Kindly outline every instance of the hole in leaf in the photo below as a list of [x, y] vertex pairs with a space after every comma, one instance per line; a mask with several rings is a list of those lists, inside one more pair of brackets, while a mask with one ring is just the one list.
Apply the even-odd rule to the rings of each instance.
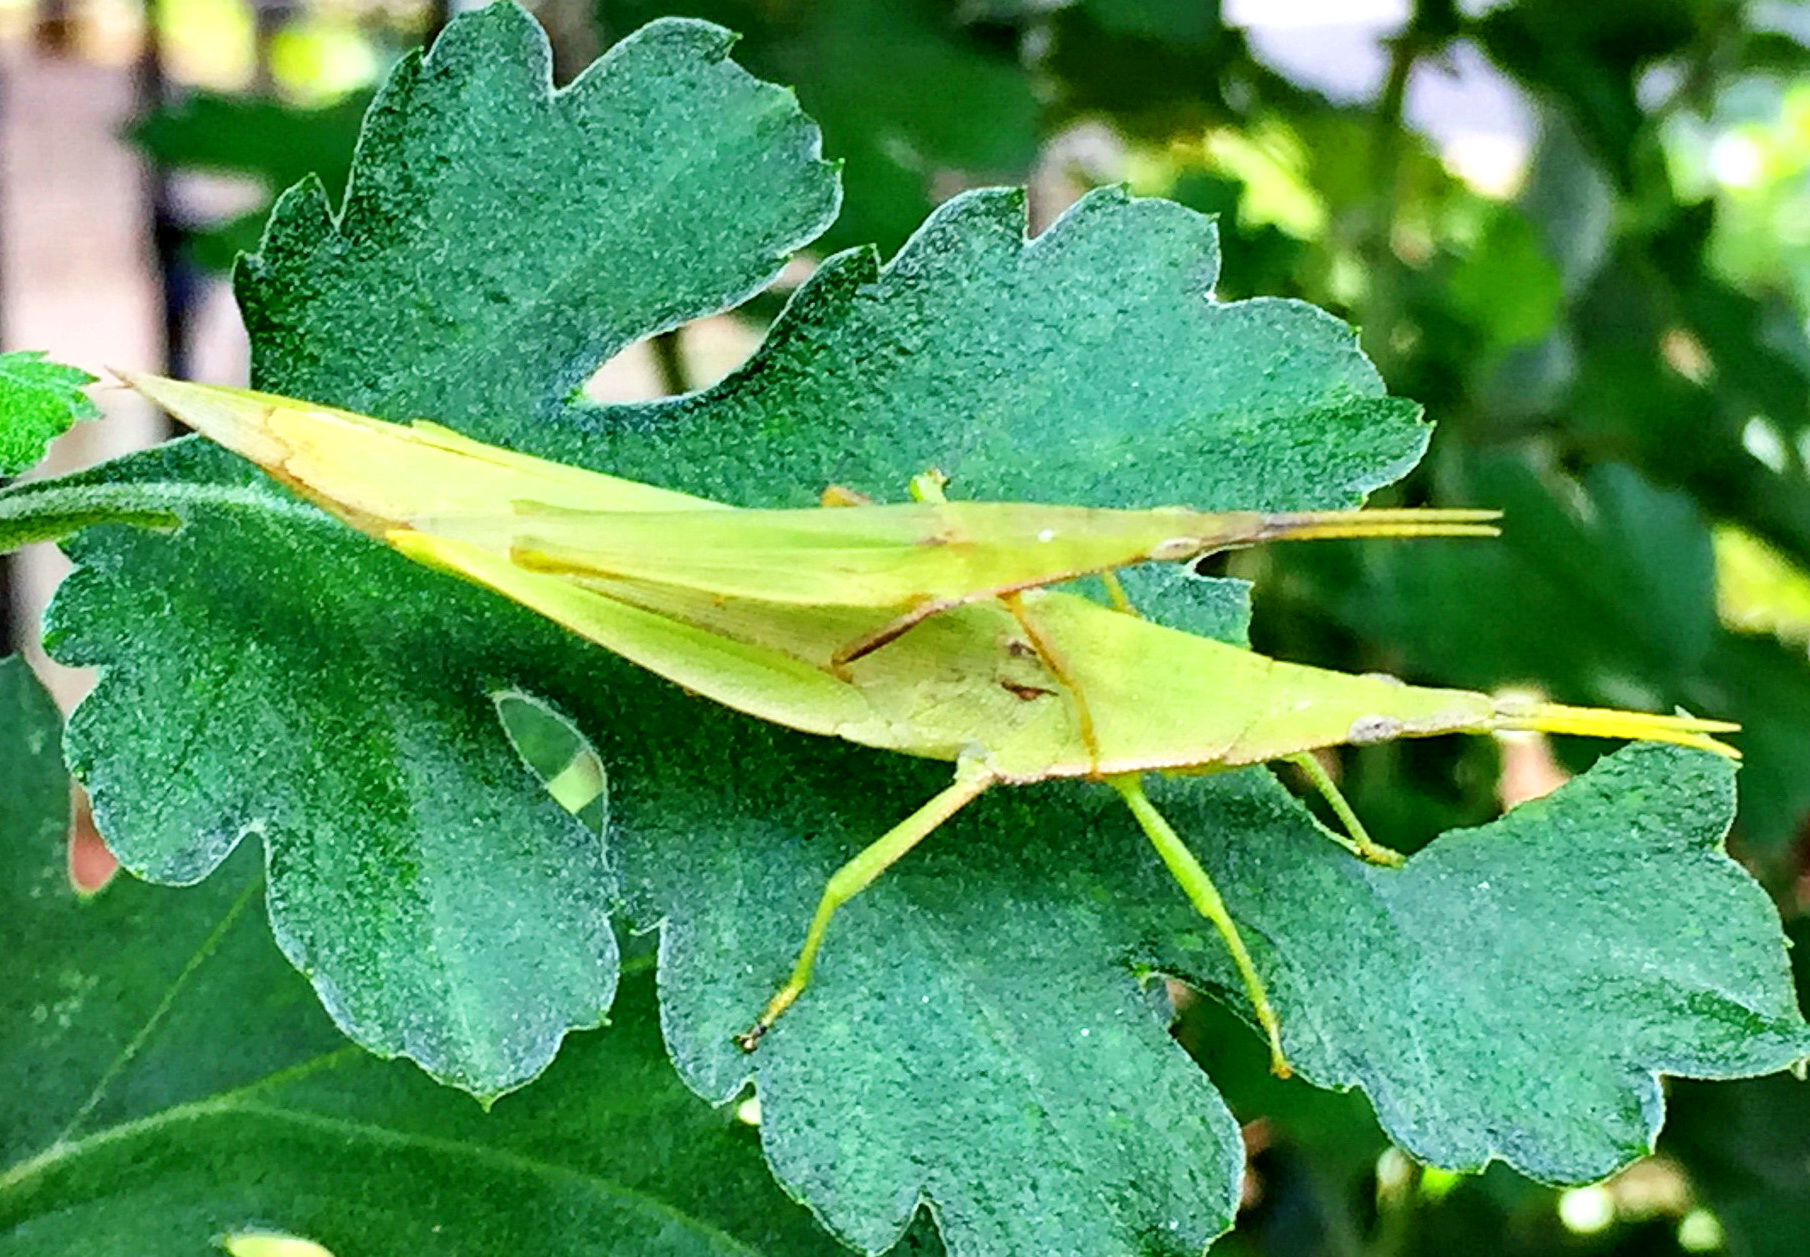
[[298, 1236], [268, 1231], [247, 1231], [231, 1233], [220, 1238], [218, 1244], [232, 1257], [334, 1257], [330, 1250], [315, 1242]]
[[607, 775], [602, 762], [591, 743], [572, 722], [543, 701], [520, 691], [503, 691], [492, 694], [499, 720], [508, 738], [528, 769], [543, 782], [552, 798], [594, 832], [601, 834], [607, 824], [608, 806]]
[[660, 336], [628, 345], [594, 371], [582, 388], [585, 395], [593, 401], [604, 403], [641, 402], [709, 387], [743, 364], [759, 343], [760, 331], [754, 324], [732, 315], [719, 315], [695, 320]]
[[67, 848], [68, 870], [71, 883], [78, 894], [85, 896], [96, 894], [105, 888], [118, 870], [118, 862], [95, 827], [87, 792], [79, 785], [72, 783], [71, 828]]

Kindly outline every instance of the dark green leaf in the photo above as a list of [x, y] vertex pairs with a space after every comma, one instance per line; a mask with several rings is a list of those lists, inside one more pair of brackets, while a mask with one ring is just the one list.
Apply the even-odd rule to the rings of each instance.
[[[1743, 1257], [1796, 1257], [1810, 1228], [1810, 1091], [1801, 1078], [1780, 1076], [1717, 1087], [1683, 1083], [1675, 1090], [1676, 1116], [1668, 1128], [1664, 1149], [1684, 1162], [1695, 1186], [1714, 1210], [1728, 1239], [1728, 1250]], [[1810, 931], [1800, 917], [1794, 939], [1800, 994], [1810, 989]]]
[[1520, 0], [1517, 4], [1497, 6], [1474, 25], [1474, 34], [1487, 54], [1507, 73], [1533, 89], [1551, 93], [1564, 101], [1604, 167], [1627, 187], [1636, 187], [1650, 172], [1642, 163], [1657, 156], [1641, 142], [1651, 138], [1636, 92], [1639, 72], [1663, 58], [1681, 54], [1719, 10], [1690, 0], [1658, 0], [1641, 4], [1576, 5], [1560, 0]]
[[1561, 280], [1558, 270], [1547, 258], [1529, 220], [1509, 207], [1500, 207], [1489, 218], [1477, 242], [1450, 276], [1450, 301], [1454, 310], [1488, 331], [1490, 341], [1503, 348], [1539, 339], [1551, 329], [1561, 303]]
[[340, 1256], [453, 1250], [471, 1257], [609, 1253], [654, 1257], [840, 1252], [801, 1209], [779, 1195], [760, 1161], [756, 1132], [691, 1097], [674, 1077], [661, 1045], [650, 982], [635, 979], [618, 1002], [613, 1029], [576, 1040], [540, 1087], [487, 1113], [401, 1064], [385, 1064], [344, 1043], [273, 945], [256, 909], [262, 877], [254, 852], [243, 852], [199, 889], [169, 892], [120, 877], [91, 899], [77, 898], [64, 867], [69, 790], [58, 752], [58, 715], [19, 660], [0, 661], [0, 1083], [13, 1099], [0, 1112], [0, 1253], [12, 1257], [111, 1257], [212, 1252], [223, 1233], [263, 1229], [309, 1236]]
[[1200, 212], [1214, 216], [1225, 257], [1215, 290], [1227, 299], [1291, 290], [1295, 271], [1307, 252], [1306, 243], [1270, 223], [1248, 224], [1241, 220], [1240, 209], [1249, 189], [1241, 180], [1203, 170], [1184, 170], [1165, 191], [1165, 196]]
[[178, 508], [196, 496], [172, 485], [162, 501], [155, 501], [137, 486], [120, 486], [100, 480], [90, 484], [68, 479], [20, 485], [0, 499], [0, 553], [34, 542], [58, 540], [81, 529], [102, 523], [125, 523], [143, 527], [172, 529], [179, 523]]
[[[903, 243], [934, 205], [956, 187], [1023, 179], [1038, 152], [1038, 105], [1032, 83], [1009, 46], [993, 47], [963, 23], [972, 13], [953, 0], [823, 0], [780, 6], [757, 0], [693, 0], [681, 9], [743, 33], [736, 55], [757, 74], [794, 86], [804, 107], [823, 128], [826, 154], [843, 163], [848, 198], [842, 214], [820, 244], [826, 249], [869, 244], [890, 253]], [[597, 10], [607, 32], [622, 33], [677, 9], [662, 0], [598, 0]]]
[[1108, 31], [1157, 39], [1176, 45], [1186, 46], [1210, 42], [1220, 31], [1221, 16], [1218, 3], [1204, 3], [1199, 0], [1081, 0], [1082, 6]]
[[353, 148], [370, 96], [362, 92], [323, 108], [301, 108], [268, 98], [229, 95], [197, 90], [135, 122], [127, 134], [149, 158], [169, 167], [253, 177], [272, 196], [309, 175], [319, 178], [335, 200], [343, 192], [351, 165]]
[[1743, 852], [1767, 861], [1773, 872], [1788, 875], [1797, 858], [1792, 851], [1810, 809], [1810, 672], [1803, 650], [1766, 636], [1721, 632], [1705, 665], [1704, 684], [1725, 700], [1721, 709], [1744, 726], [1739, 739], [1746, 756], [1741, 782], [1742, 809], [1736, 832]]
[[[1278, 999], [1291, 1056], [1312, 1081], [1366, 1089], [1391, 1135], [1425, 1159], [1466, 1167], [1500, 1155], [1528, 1173], [1571, 1182], [1600, 1176], [1644, 1151], [1659, 1124], [1658, 1070], [1719, 1075], [1777, 1068], [1810, 1047], [1786, 985], [1776, 918], [1762, 893], [1717, 847], [1732, 803], [1726, 766], [1679, 753], [1639, 750], [1609, 763], [1548, 804], [1531, 805], [1494, 828], [1446, 838], [1398, 874], [1357, 865], [1262, 774], [1169, 786], [1163, 802], [1212, 870], [1251, 935]], [[1106, 790], [1056, 786], [994, 800], [953, 823], [839, 917], [815, 985], [756, 1055], [774, 1167], [845, 1236], [871, 1249], [885, 1244], [917, 1187], [930, 1197], [957, 1252], [1034, 1242], [1082, 1253], [1179, 1221], [1176, 1239], [1150, 1251], [1192, 1251], [1207, 1220], [1176, 1214], [1174, 1155], [1203, 1164], [1202, 1100], [1183, 1093], [1130, 978], [1153, 969], [1190, 976], [1240, 1006], [1235, 979], [1212, 932], [1192, 915]], [[668, 788], [658, 812], [634, 798], [620, 840], [625, 886], [672, 922], [665, 953], [669, 1041], [683, 1069], [707, 1095], [733, 1093], [749, 1066], [727, 1041], [784, 970], [796, 933], [775, 935], [754, 922], [804, 920], [822, 877], [936, 788], [935, 772], [881, 797], [851, 798], [823, 780], [899, 781], [860, 763], [824, 766], [783, 734], [757, 745], [712, 722], [713, 759], [672, 764], [675, 735], [658, 737], [637, 762], [613, 761], [629, 783], [684, 772], [708, 787]], [[1084, 1085], [1106, 1113], [1142, 1113], [1103, 1148], [1063, 1097]], [[1038, 1211], [1007, 1232], [1000, 1203], [1030, 1189], [1029, 1173], [1043, 1186]], [[784, 754], [783, 783], [757, 789], [733, 765]], [[1131, 1157], [1150, 1196], [1137, 1214], [1113, 1168]], [[1059, 1209], [1079, 1165], [1094, 1203], [1068, 1216]], [[1149, 1123], [1165, 1135], [1156, 1147], [1126, 1147]], [[1124, 1094], [1132, 1086], [1158, 1098], [1148, 1107]], [[1139, 1082], [1118, 1073], [1131, 1055]], [[809, 837], [779, 842], [775, 827]]]
[[[758, 1072], [773, 1167], [842, 1236], [878, 1249], [928, 1200], [955, 1252], [1196, 1252], [1231, 1219], [1241, 1155], [1225, 1106], [1167, 1035], [1139, 981], [1166, 969], [1225, 990], [1224, 957], [1102, 788], [1050, 786], [986, 800], [839, 917], [813, 988], [751, 1061], [730, 1044], [782, 975], [826, 873], [934, 792], [948, 770], [784, 732], [717, 708], [330, 526], [212, 453], [186, 444], [109, 470], [165, 502], [185, 484], [241, 489], [240, 500], [187, 510], [177, 536], [93, 531], [56, 612], [58, 652], [106, 668], [70, 739], [108, 832], [134, 866], [196, 877], [254, 820], [263, 820], [278, 930], [355, 1033], [487, 1092], [520, 1080], [552, 1042], [514, 1039], [513, 998], [556, 1024], [595, 1015], [602, 964], [603, 860], [504, 736], [493, 696], [525, 692], [574, 717], [609, 772], [612, 860], [632, 924], [660, 927], [665, 1038], [692, 1087], [721, 1100]], [[962, 496], [1273, 507], [1346, 505], [1411, 467], [1426, 438], [1413, 406], [1388, 399], [1346, 327], [1297, 302], [1215, 303], [1211, 225], [1174, 206], [1099, 192], [1028, 244], [1016, 196], [972, 193], [946, 205], [887, 268], [856, 252], [826, 262], [748, 367], [704, 395], [605, 411], [570, 403], [575, 383], [623, 342], [742, 296], [823, 218], [828, 189], [799, 116], [720, 60], [716, 34], [668, 23], [630, 39], [557, 102], [609, 100], [609, 126], [565, 126], [530, 74], [522, 18], [501, 8], [456, 23], [425, 68], [410, 62], [375, 104], [343, 222], [309, 189], [290, 195], [240, 283], [261, 384], [394, 417], [428, 416], [516, 447], [751, 504], [808, 503], [830, 481], [893, 499], [927, 465], [950, 471]], [[1658, 1117], [1653, 1071], [1760, 1072], [1804, 1050], [1768, 905], [1714, 847], [1728, 812], [1724, 768], [1642, 752], [1488, 834], [1455, 835], [1397, 874], [1357, 865], [1260, 771], [1163, 791], [1252, 931], [1305, 1074], [1370, 1090], [1390, 1130], [1422, 1154], [1468, 1165], [1496, 1153], [1553, 1178], [1598, 1174], [1642, 1147]], [[441, 96], [463, 91], [474, 111], [448, 121]], [[1697, 936], [1655, 903], [1688, 907]], [[1537, 1079], [1551, 1106], [1519, 1102]]]
[[[611, 891], [599, 840], [551, 801], [502, 736], [493, 700], [572, 652], [549, 627], [408, 568], [213, 449], [183, 442], [99, 473], [103, 483], [141, 485], [144, 510], [177, 509], [188, 525], [168, 541], [136, 532], [91, 533], [74, 548], [83, 573], [66, 587], [47, 636], [63, 658], [118, 663], [70, 731], [70, 758], [95, 792], [97, 817], [129, 868], [164, 881], [200, 879], [248, 832], [262, 836], [271, 855], [271, 917], [286, 951], [311, 977], [340, 1023], [379, 1053], [401, 1053], [481, 1094], [496, 1094], [543, 1069], [567, 1027], [596, 1024], [610, 1003], [616, 957], [606, 915]], [[286, 197], [242, 283], [263, 384], [394, 412], [479, 412], [526, 425], [625, 341], [744, 296], [834, 209], [834, 186], [791, 99], [723, 60], [727, 35], [696, 23], [667, 22], [620, 46], [603, 65], [557, 96], [545, 84], [545, 45], [525, 14], [503, 6], [458, 23], [427, 62], [406, 61], [377, 101], [344, 218], [329, 219], [316, 187]], [[215, 573], [202, 583], [142, 580], [150, 569]], [[147, 635], [126, 626], [147, 613], [170, 631]], [[114, 759], [131, 742], [149, 756]]]
[[[616, 950], [607, 922], [610, 887], [599, 839], [552, 800], [503, 737], [492, 696], [512, 689], [510, 657], [522, 649], [474, 591], [429, 589], [367, 568], [370, 543], [229, 466], [222, 482], [212, 450], [187, 442], [139, 459], [139, 472], [162, 471], [150, 498], [165, 501], [171, 479], [213, 489], [182, 510], [185, 526], [169, 538], [132, 528], [87, 533], [69, 546], [80, 566], [47, 621], [46, 644], [65, 659], [132, 660], [110, 674], [67, 738], [71, 762], [92, 787], [97, 822], [129, 869], [159, 882], [190, 883], [206, 876], [248, 834], [269, 849], [271, 921], [286, 952], [312, 978], [332, 1014], [381, 1055], [403, 1054], [480, 1094], [492, 1095], [539, 1072], [568, 1028], [600, 1022], [615, 986]], [[139, 564], [211, 573], [207, 582], [157, 586], [132, 576]], [[119, 633], [141, 615], [178, 627], [149, 651]], [[442, 661], [463, 655], [477, 666], [456, 684]], [[421, 653], [416, 626], [434, 624], [435, 654]], [[116, 759], [122, 741], [138, 742], [147, 755]]]
[[[1281, 955], [1278, 995], [1298, 1008], [1291, 1051], [1303, 1074], [1321, 1085], [1361, 1085], [1389, 1134], [1417, 1157], [1448, 1167], [1472, 1167], [1493, 1156], [1548, 1182], [1594, 1180], [1650, 1148], [1662, 1110], [1657, 1072], [1713, 1078], [1774, 1070], [1810, 1050], [1810, 1035], [1797, 1011], [1772, 903], [1720, 846], [1733, 810], [1732, 772], [1725, 760], [1670, 748], [1638, 747], [1618, 753], [1558, 792], [1481, 829], [1450, 833], [1395, 872], [1328, 857], [1297, 821], [1302, 838], [1228, 851], [1212, 869], [1234, 903], [1242, 881], [1252, 929]], [[1228, 830], [1212, 813], [1229, 805], [1204, 793], [1172, 812], [1191, 835]], [[1287, 824], [1255, 790], [1231, 807], [1260, 808]], [[1262, 886], [1290, 886], [1288, 896], [1263, 895]]]
[[[779, 764], [725, 776], [713, 757], [770, 735], [675, 696], [668, 687], [574, 648], [546, 628], [346, 536], [207, 451], [185, 444], [111, 470], [162, 503], [199, 484], [222, 501], [183, 510], [187, 528], [170, 540], [138, 533], [91, 534], [76, 550], [84, 565], [60, 599], [51, 640], [60, 656], [112, 665], [71, 736], [72, 755], [96, 793], [99, 820], [132, 867], [179, 879], [200, 875], [255, 821], [271, 850], [273, 920], [343, 1022], [376, 1048], [408, 1053], [482, 1091], [515, 1082], [551, 1043], [519, 1035], [525, 1014], [577, 1017], [587, 992], [554, 976], [598, 972], [604, 872], [500, 736], [490, 695], [510, 688], [551, 695], [584, 717], [609, 766], [618, 837], [695, 810], [705, 781], [738, 786], [695, 830], [658, 828], [692, 851], [714, 848], [759, 789], [779, 788]], [[352, 269], [346, 231], [319, 219], [302, 235], [306, 193], [291, 199], [244, 283], [266, 384], [395, 414], [486, 415], [484, 434], [601, 465], [646, 464], [664, 481], [718, 486], [741, 501], [804, 500], [829, 478], [891, 494], [931, 462], [951, 468], [964, 490], [1002, 495], [1017, 487], [1092, 501], [1348, 502], [1415, 458], [1426, 435], [1411, 406], [1384, 399], [1347, 330], [1307, 307], [1276, 301], [1220, 308], [1207, 301], [1214, 260], [1209, 225], [1176, 207], [1098, 195], [1029, 247], [1015, 197], [975, 196], [949, 207], [882, 279], [862, 254], [842, 258], [806, 290], [763, 358], [709, 398], [670, 405], [651, 443], [649, 411], [536, 424], [566, 391], [553, 361], [522, 352], [519, 324], [553, 328], [532, 344], [616, 343], [592, 330], [618, 307], [576, 310], [555, 285], [516, 285], [543, 298], [438, 372], [397, 367], [401, 330], [379, 331], [377, 299], [416, 251], [437, 253], [450, 280], [432, 291], [455, 307], [469, 298], [447, 245], [473, 236], [457, 216], [397, 241], [371, 274]], [[1027, 1127], [1027, 1166], [1063, 1166], [1062, 1205], [1036, 1224], [1002, 1183], [944, 1187], [1001, 1105], [1021, 1111], [1015, 1089], [980, 1078], [932, 1149], [945, 1225], [969, 1247], [986, 1234], [1123, 1234], [1149, 1225], [1202, 1243], [1228, 1219], [1238, 1155], [1222, 1106], [1142, 1010], [1136, 1055], [1112, 1064], [1142, 1132], [1131, 1143], [1099, 1105], [1077, 1108], [1067, 1131]], [[1073, 447], [1067, 461], [1032, 467], [1015, 429], [1037, 413]], [[795, 936], [791, 914], [758, 914], [744, 926], [783, 947]], [[769, 825], [741, 856], [782, 868], [770, 847], [787, 829]], [[622, 781], [620, 765], [651, 749], [662, 769], [653, 779]], [[1050, 1047], [1077, 1095], [1090, 1089], [1088, 1068]], [[1139, 1182], [1134, 1200], [1101, 1214], [1099, 1193]], [[684, 868], [693, 856], [644, 846], [634, 858]], [[1151, 262], [1128, 276], [1113, 269], [1129, 241]], [[859, 1227], [891, 1236], [898, 1211], [889, 1205]], [[1082, 1136], [1114, 1157], [1078, 1158], [1067, 1142]], [[407, 307], [424, 326], [445, 322], [419, 300]], [[1124, 394], [1139, 397], [1136, 428], [1120, 413]], [[373, 112], [380, 127], [393, 111], [393, 86]], [[803, 741], [807, 763], [841, 753]], [[1184, 1104], [1151, 1098], [1159, 1078]], [[615, 181], [603, 154], [593, 179]], [[838, 1207], [873, 1209], [859, 1192]], [[169, 631], [142, 632], [147, 614]]]
[[1118, 128], [1137, 138], [1159, 142], [1223, 122], [1234, 113], [1228, 97], [1247, 93], [1227, 90], [1229, 81], [1252, 70], [1241, 32], [1220, 25], [1216, 6], [1198, 5], [1199, 38], [1179, 41], [1161, 38], [1159, 31], [1169, 17], [1152, 7], [1139, 15], [1136, 0], [1106, 0], [1097, 4], [1064, 5], [1050, 20], [1049, 47], [1041, 66], [1052, 78], [1057, 116], [1066, 119], [1107, 115]]
[[829, 260], [795, 298], [748, 366], [706, 393], [623, 412], [627, 421], [585, 433], [584, 456], [620, 473], [737, 500], [808, 505], [826, 483], [845, 485], [880, 499], [899, 499], [910, 476], [933, 465], [953, 477], [951, 492], [963, 497], [1142, 505], [1186, 503], [1207, 509], [1352, 505], [1417, 462], [1428, 432], [1412, 402], [1387, 397], [1349, 329], [1316, 308], [1289, 300], [1211, 301], [1218, 252], [1211, 222], [1175, 204], [1108, 189], [1089, 194], [1035, 241], [1026, 242], [1021, 192], [971, 192], [943, 206], [883, 272], [870, 254], [853, 251]]
[[[444, 408], [453, 381], [463, 381], [459, 414], [505, 425], [527, 420], [518, 407], [532, 397], [543, 414], [564, 400], [600, 363], [630, 342], [736, 302], [768, 283], [791, 250], [821, 232], [838, 202], [834, 173], [818, 159], [818, 134], [789, 92], [755, 80], [727, 58], [733, 35], [697, 21], [665, 20], [624, 41], [566, 89], [550, 91], [545, 40], [521, 10], [500, 4], [454, 27], [425, 59], [411, 55], [396, 68], [371, 106], [343, 210], [335, 217], [318, 183], [305, 183], [279, 200], [258, 255], [245, 259], [236, 286], [253, 346], [253, 376], [263, 388], [337, 400], [357, 410], [408, 415]], [[326, 345], [363, 345], [355, 361]]]
[[1691, 691], [1718, 630], [1714, 610], [1714, 562], [1707, 528], [1688, 499], [1654, 489], [1626, 466], [1599, 466], [1581, 486], [1557, 476], [1542, 476], [1520, 457], [1477, 458], [1449, 480], [1455, 499], [1503, 509], [1503, 541], [1490, 544], [1431, 542], [1390, 548], [1383, 557], [1384, 578], [1359, 617], [1368, 632], [1397, 644], [1407, 657], [1412, 674], [1487, 689], [1506, 684], [1540, 682], [1566, 701], [1663, 709], [1681, 702], [1708, 714], [1722, 714], [1709, 693]]

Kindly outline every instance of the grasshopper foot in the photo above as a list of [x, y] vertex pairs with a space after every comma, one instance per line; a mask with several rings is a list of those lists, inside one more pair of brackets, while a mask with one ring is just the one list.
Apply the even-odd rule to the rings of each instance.
[[1275, 1078], [1286, 1079], [1293, 1077], [1293, 1069], [1282, 1052], [1279, 1042], [1272, 1041], [1270, 1071]]
[[1356, 853], [1366, 862], [1383, 867], [1400, 867], [1405, 863], [1406, 857], [1398, 851], [1373, 841], [1357, 840], [1356, 845]]
[[804, 988], [803, 982], [794, 977], [774, 995], [754, 1025], [747, 1031], [735, 1037], [735, 1042], [746, 1054], [755, 1051], [762, 1039], [778, 1019], [795, 1001]]

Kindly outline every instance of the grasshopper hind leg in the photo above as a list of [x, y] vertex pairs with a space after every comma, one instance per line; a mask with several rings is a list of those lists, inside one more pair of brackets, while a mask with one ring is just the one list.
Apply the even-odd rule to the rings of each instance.
[[861, 892], [928, 835], [997, 781], [982, 762], [965, 760], [958, 765], [956, 781], [838, 868], [827, 882], [788, 981], [774, 994], [753, 1026], [735, 1039], [744, 1052], [753, 1052], [764, 1035], [806, 988], [827, 928], [837, 909]]
[[1140, 778], [1134, 774], [1107, 778], [1108, 782], [1121, 795], [1163, 861], [1194, 907], [1216, 928], [1231, 955], [1260, 1026], [1270, 1043], [1272, 1073], [1284, 1079], [1293, 1073], [1281, 1046], [1279, 1020], [1242, 936], [1211, 877], [1145, 794]]

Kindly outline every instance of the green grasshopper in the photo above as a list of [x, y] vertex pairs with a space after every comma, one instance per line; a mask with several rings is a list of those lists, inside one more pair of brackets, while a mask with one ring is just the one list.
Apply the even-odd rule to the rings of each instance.
[[1711, 734], [1736, 728], [1714, 720], [1562, 706], [1291, 665], [1043, 586], [1144, 561], [1174, 561], [1264, 540], [1336, 536], [1472, 535], [1493, 532], [1485, 511], [1222, 512], [1093, 510], [1059, 505], [944, 502], [935, 482], [920, 477], [921, 502], [896, 507], [859, 504], [800, 510], [744, 510], [487, 446], [426, 423], [402, 426], [274, 395], [131, 375], [131, 384], [202, 433], [243, 455], [341, 519], [414, 559], [494, 589], [641, 666], [719, 703], [792, 728], [957, 764], [954, 782], [847, 862], [827, 883], [791, 974], [739, 1042], [749, 1051], [803, 991], [834, 912], [987, 788], [1063, 778], [1102, 780], [1118, 792], [1195, 908], [1213, 924], [1234, 960], [1279, 1074], [1289, 1073], [1278, 1020], [1249, 951], [1210, 877], [1141, 789], [1143, 772], [1211, 773], [1285, 758], [1298, 764], [1327, 796], [1348, 833], [1333, 837], [1366, 861], [1394, 866], [1402, 857], [1371, 840], [1312, 753], [1323, 748], [1445, 733], [1526, 730], [1659, 740], [1735, 756]]

